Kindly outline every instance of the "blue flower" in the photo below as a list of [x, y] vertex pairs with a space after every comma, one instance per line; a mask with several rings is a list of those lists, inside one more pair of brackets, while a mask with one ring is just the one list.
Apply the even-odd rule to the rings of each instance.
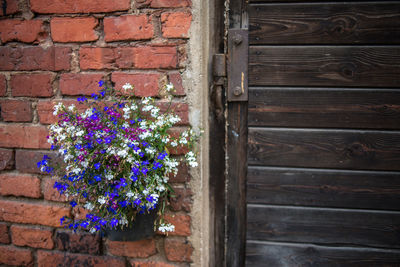
[[118, 220], [114, 218], [114, 219], [111, 220], [110, 223], [111, 226], [114, 227], [118, 224]]
[[131, 178], [133, 182], [137, 181], [138, 177], [136, 175], [132, 175]]
[[76, 145], [75, 146], [76, 149], [81, 149], [83, 147], [79, 144], [78, 144]]
[[87, 98], [85, 97], [81, 97], [77, 98], [77, 100], [78, 102], [82, 102], [87, 101]]
[[101, 87], [104, 85], [104, 81], [102, 80], [101, 79], [98, 83], [100, 88]]
[[138, 197], [134, 202], [134, 203], [136, 206], [140, 206], [141, 202], [141, 201]]
[[165, 151], [160, 154], [159, 155], [157, 158], [157, 159], [162, 160], [168, 155]]
[[147, 175], [148, 169], [146, 168], [144, 168], [140, 171], [144, 174], [142, 175]]
[[90, 224], [86, 221], [83, 221], [80, 225], [81, 227], [85, 228]]
[[100, 180], [101, 182], [101, 176], [97, 175], [96, 176], [95, 174], [94, 179], [99, 182]]
[[158, 168], [162, 168], [163, 164], [158, 162], [155, 162], [153, 167], [152, 168], [153, 170], [157, 170]]
[[78, 204], [74, 201], [71, 201], [70, 204], [73, 208], [74, 207]]
[[144, 153], [142, 152], [140, 152], [139, 155], [140, 157], [144, 157]]
[[99, 163], [95, 163], [94, 166], [97, 171], [100, 167], [102, 165]]
[[100, 138], [99, 137], [96, 141], [100, 144], [102, 143], [102, 139]]
[[130, 120], [130, 124], [135, 124], [135, 120]]
[[64, 215], [61, 219], [60, 217], [60, 225], [63, 225], [64, 220], [65, 222], [65, 217]]

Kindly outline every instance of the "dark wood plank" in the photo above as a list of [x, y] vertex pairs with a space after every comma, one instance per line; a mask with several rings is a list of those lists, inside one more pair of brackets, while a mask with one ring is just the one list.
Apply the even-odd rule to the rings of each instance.
[[339, 267], [379, 267], [400, 266], [400, 250], [392, 250], [365, 248], [355, 248], [347, 247], [343, 248], [322, 246], [307, 244], [294, 244], [267, 242], [248, 241], [247, 243], [246, 258], [246, 265], [254, 267], [259, 266], [294, 267], [292, 266]]
[[383, 212], [337, 209], [309, 208], [274, 206], [248, 205], [247, 210], [247, 240], [254, 240], [309, 243], [320, 244], [328, 244], [356, 246], [363, 246], [387, 248], [400, 248], [400, 212]]
[[365, 47], [349, 46], [331, 47], [313, 46], [304, 47], [298, 46], [264, 46], [260, 47], [250, 47], [249, 52], [249, 85], [252, 86], [324, 86], [341, 87], [345, 86], [352, 87], [400, 87], [400, 46], [394, 46]]
[[249, 165], [260, 165], [281, 166], [304, 167], [348, 169], [385, 170], [400, 170], [400, 132], [332, 130], [299, 129], [277, 128], [249, 128], [248, 148], [249, 152], [248, 161]]
[[229, 167], [227, 171], [229, 179], [227, 187], [227, 266], [243, 266], [245, 258], [246, 211], [246, 195], [247, 157], [247, 148], [246, 144], [247, 138], [247, 102], [230, 102], [228, 105], [228, 127], [227, 131], [228, 141], [227, 145], [228, 165]]
[[318, 3], [292, 4], [293, 5], [279, 4], [252, 5], [249, 7], [250, 27], [249, 40], [251, 44], [396, 44], [400, 43], [400, 3], [393, 2], [363, 3], [327, 3], [322, 5]]
[[294, 168], [275, 168], [255, 167], [251, 166], [248, 170], [247, 189], [246, 195], [248, 204], [257, 204], [292, 205], [323, 207], [352, 208], [384, 210], [400, 210], [400, 172], [343, 171], [335, 170], [298, 169]]
[[252, 88], [249, 92], [249, 126], [256, 126], [318, 127], [351, 128], [392, 129], [400, 129], [400, 90], [374, 90], [330, 89], [326, 88], [322, 89], [292, 88]]

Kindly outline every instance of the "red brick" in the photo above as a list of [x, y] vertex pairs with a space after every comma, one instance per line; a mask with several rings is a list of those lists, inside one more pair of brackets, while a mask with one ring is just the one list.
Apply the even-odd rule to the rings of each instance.
[[0, 74], [0, 97], [3, 96], [7, 95], [6, 94], [6, 79], [4, 75]]
[[109, 12], [127, 10], [130, 8], [130, 0], [94, 0], [90, 1], [74, 0], [67, 0], [69, 1], [61, 0], [30, 0], [31, 9], [35, 12], [48, 14], [53, 13], [61, 14], [70, 13], [86, 13]]
[[190, 7], [192, 3], [191, 4], [191, 0], [152, 0], [151, 3], [151, 7], [157, 8], [164, 7]]
[[62, 95], [90, 95], [94, 93], [98, 93], [100, 89], [98, 82], [104, 78], [104, 74], [82, 74], [69, 73], [65, 74], [61, 74], [60, 79], [60, 84], [59, 84]]
[[47, 128], [43, 126], [35, 126], [15, 125], [10, 124], [6, 125], [0, 125], [0, 147], [11, 148], [11, 147], [20, 148], [34, 148], [36, 149], [41, 148], [49, 148], [50, 146], [47, 142], [47, 138], [48, 132]]
[[164, 37], [169, 38], [188, 38], [188, 32], [191, 24], [192, 16], [190, 13], [180, 12], [166, 12], [161, 15], [162, 31]]
[[108, 267], [125, 267], [125, 260], [108, 256], [92, 256], [81, 254], [72, 254], [63, 252], [47, 251], [37, 251], [37, 257], [38, 267], [43, 267], [66, 266], [85, 266]]
[[42, 204], [35, 203], [35, 204], [30, 203], [1, 200], [0, 201], [0, 220], [5, 221], [21, 223], [35, 224], [51, 226], [56, 227], [60, 227], [60, 218], [64, 216], [68, 216], [70, 213], [70, 209], [64, 207], [52, 205]]
[[130, 47], [122, 47], [112, 48], [108, 47], [104, 48], [88, 47], [84, 47], [79, 50], [80, 58], [80, 67], [85, 70], [90, 69], [119, 69], [134, 68], [134, 48]]
[[44, 199], [51, 201], [62, 202], [66, 202], [67, 200], [66, 196], [64, 194], [60, 194], [60, 192], [55, 188], [54, 187], [56, 180], [52, 179], [44, 179], [43, 182], [43, 193]]
[[10, 229], [12, 236], [12, 240], [14, 245], [21, 246], [27, 246], [35, 248], [53, 249], [54, 245], [52, 238], [52, 231], [48, 229], [34, 228], [22, 226], [13, 225]]
[[16, 164], [16, 169], [20, 172], [27, 173], [42, 174], [42, 173], [38, 167], [37, 169], [37, 162], [41, 160], [42, 160], [43, 156], [46, 155], [50, 156], [51, 158], [55, 158], [57, 153], [48, 151], [46, 152], [38, 151], [20, 150], [16, 150], [16, 154], [15, 158]]
[[18, 196], [22, 196], [34, 198], [38, 198], [41, 196], [40, 183], [40, 179], [34, 176], [23, 174], [10, 174], [4, 173], [0, 175], [0, 195], [6, 196], [9, 195]]
[[6, 14], [3, 13], [3, 9], [0, 9], [0, 16], [8, 15], [17, 13], [19, 10], [18, 4], [18, 0], [7, 0]]
[[19, 47], [15, 48], [7, 46], [2, 46], [4, 47], [0, 47], [0, 70], [52, 70], [50, 71], [70, 70], [71, 48], [65, 47], [53, 47], [44, 48], [36, 46], [34, 47]]
[[193, 248], [190, 243], [184, 240], [178, 239], [171, 239], [167, 238], [169, 239], [165, 239], [164, 245], [165, 249], [165, 253], [168, 260], [172, 261], [181, 262], [191, 262], [191, 257], [193, 250]]
[[[190, 216], [186, 215], [179, 215], [166, 214], [164, 217], [165, 221], [174, 225], [176, 227], [175, 228], [174, 232], [168, 232], [168, 235], [179, 236], [189, 236], [191, 235], [190, 224], [191, 220]], [[163, 233], [159, 232], [157, 233], [161, 234]]]
[[178, 188], [174, 187], [174, 194], [173, 192], [174, 197], [171, 197], [170, 202], [171, 209], [174, 211], [181, 211], [183, 210], [189, 212], [191, 209], [191, 199], [193, 194], [191, 190], [188, 188]]
[[28, 101], [7, 99], [9, 100], [0, 100], [1, 113], [1, 117], [4, 121], [21, 122], [31, 122], [32, 120], [32, 112], [31, 103]]
[[43, 38], [45, 32], [43, 28], [43, 20], [30, 20], [12, 19], [0, 20], [0, 30], [1, 28], [0, 37], [2, 42], [4, 43], [12, 41], [16, 41], [20, 42], [31, 43], [39, 40]]
[[8, 244], [10, 243], [10, 239], [9, 235], [8, 226], [4, 223], [0, 223], [0, 243]]
[[135, 48], [134, 59], [135, 67], [143, 69], [173, 68], [177, 68], [178, 60], [177, 51], [176, 47], [156, 47], [147, 46], [143, 47], [139, 47]]
[[182, 96], [186, 95], [185, 90], [182, 83], [182, 78], [180, 73], [170, 73], [168, 76], [170, 83], [172, 83], [174, 87], [175, 91], [173, 94], [178, 96]]
[[51, 35], [54, 42], [80, 42], [95, 41], [100, 37], [95, 33], [95, 28], [98, 24], [98, 20], [92, 17], [76, 18], [61, 17], [63, 18], [54, 18], [50, 20]]
[[1, 149], [0, 147], [0, 171], [5, 170], [12, 169], [14, 166], [14, 155], [13, 150], [7, 149]]
[[22, 74], [12, 75], [10, 82], [11, 91], [13, 96], [20, 96], [41, 97], [49, 97], [53, 96], [53, 90], [51, 85], [53, 78], [53, 74], [48, 73], [44, 74]]
[[115, 84], [114, 88], [118, 89], [122, 89], [122, 87], [125, 83], [129, 83], [134, 86], [136, 96], [144, 97], [145, 96], [158, 96], [159, 87], [158, 89], [159, 84], [160, 74], [154, 74], [136, 73], [132, 74], [116, 72], [112, 74], [112, 80]]
[[146, 15], [126, 15], [124, 16], [112, 17], [108, 17], [104, 19], [104, 23], [105, 41], [110, 42], [114, 41], [129, 40], [135, 40], [150, 39], [153, 37], [154, 33], [153, 25], [152, 25], [150, 17]]
[[173, 174], [170, 174], [169, 177], [169, 182], [176, 183], [184, 183], [189, 181], [190, 180], [190, 176], [188, 166], [183, 162], [181, 162], [178, 166], [178, 172], [176, 176], [174, 178]]
[[172, 265], [164, 262], [156, 262], [152, 261], [148, 262], [134, 260], [130, 260], [130, 262], [129, 262], [131, 267], [173, 267], [176, 265]]
[[33, 259], [32, 252], [28, 249], [24, 249], [6, 246], [0, 246], [0, 263], [8, 265], [19, 266], [33, 266]]
[[58, 121], [58, 117], [53, 115], [54, 107], [57, 103], [61, 102], [66, 106], [70, 106], [68, 105], [74, 104], [79, 112], [83, 112], [88, 107], [86, 104], [80, 103], [74, 100], [44, 100], [38, 102], [37, 109], [38, 114], [40, 123], [45, 124], [50, 124], [54, 123]]
[[55, 240], [57, 249], [61, 250], [75, 253], [96, 254], [100, 254], [100, 239], [99, 235], [97, 235], [86, 233], [74, 233], [70, 231], [60, 231], [56, 233]]
[[136, 258], [146, 258], [157, 253], [154, 239], [147, 239], [138, 241], [130, 242], [108, 241], [107, 244], [108, 252], [114, 255], [120, 256], [124, 256]]

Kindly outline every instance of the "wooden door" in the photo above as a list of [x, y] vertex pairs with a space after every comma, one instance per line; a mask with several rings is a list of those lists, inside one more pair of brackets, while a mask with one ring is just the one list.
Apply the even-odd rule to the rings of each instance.
[[[247, 137], [247, 172], [244, 178], [231, 173], [228, 181], [241, 197], [233, 201], [228, 196], [228, 231], [233, 228], [241, 233], [235, 238], [237, 251], [243, 255], [236, 266], [245, 261], [247, 266], [400, 266], [400, 1], [378, 1], [316, 2], [251, 0], [247, 8], [249, 35], [249, 86], [248, 103], [229, 103], [228, 122], [248, 125], [237, 138]], [[244, 226], [229, 226], [229, 219], [238, 214], [247, 215]], [[234, 215], [229, 213], [245, 194], [245, 199]], [[238, 113], [248, 115], [239, 123]], [[228, 144], [228, 155], [232, 156], [234, 149]], [[246, 182], [246, 193], [239, 188]]]

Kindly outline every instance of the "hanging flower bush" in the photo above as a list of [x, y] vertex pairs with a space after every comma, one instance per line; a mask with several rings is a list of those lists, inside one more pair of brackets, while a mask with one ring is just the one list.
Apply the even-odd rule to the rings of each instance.
[[134, 222], [137, 214], [158, 210], [158, 218], [153, 225], [161, 232], [175, 231], [173, 225], [164, 223], [162, 215], [169, 197], [173, 191], [167, 180], [170, 175], [176, 175], [179, 160], [170, 156], [169, 149], [183, 148], [186, 153], [184, 159], [192, 168], [197, 166], [194, 145], [198, 137], [190, 128], [177, 136], [171, 135], [170, 129], [181, 120], [174, 112], [171, 93], [174, 89], [172, 85], [167, 85], [165, 89], [169, 98], [167, 110], [163, 112], [155, 105], [155, 99], [148, 97], [137, 100], [134, 96], [134, 90], [130, 84], [126, 84], [118, 91], [107, 87], [100, 81], [101, 93], [92, 95], [93, 101], [81, 96], [77, 101], [89, 107], [81, 114], [74, 105], [67, 107], [59, 102], [54, 108], [54, 115], [58, 116], [58, 122], [49, 126], [48, 140], [52, 150], [56, 150], [65, 163], [53, 167], [52, 160], [46, 154], [37, 166], [43, 171], [56, 175], [60, 179], [53, 185], [60, 193], [68, 196], [72, 207], [82, 207], [89, 211], [85, 219], [75, 220], [65, 217], [60, 219], [62, 225], [72, 229], [85, 229], [94, 232], [109, 228], [121, 228], [129, 226]]

